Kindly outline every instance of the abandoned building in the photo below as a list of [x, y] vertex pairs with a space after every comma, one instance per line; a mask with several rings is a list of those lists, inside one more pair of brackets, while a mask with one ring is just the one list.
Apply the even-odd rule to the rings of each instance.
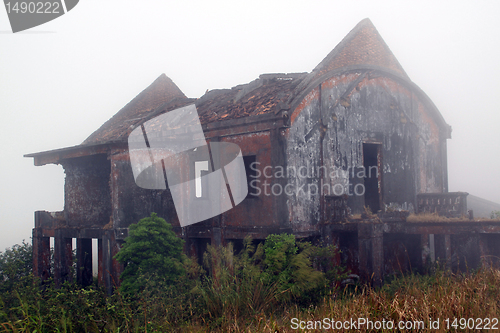
[[[61, 164], [65, 172], [64, 210], [60, 212], [36, 211], [33, 231], [34, 273], [44, 279], [52, 274], [57, 284], [67, 279], [72, 258], [73, 239], [76, 239], [77, 279], [82, 284], [90, 283], [92, 276], [92, 239], [98, 239], [98, 280], [110, 290], [118, 283], [121, 266], [113, 258], [127, 234], [129, 225], [155, 212], [173, 225], [175, 232], [186, 240], [186, 253], [200, 256], [207, 245], [241, 241], [247, 235], [260, 240], [273, 233], [292, 233], [301, 238], [318, 239], [335, 244], [342, 250], [340, 259], [353, 272], [379, 283], [384, 275], [395, 270], [421, 268], [439, 258], [452, 267], [476, 267], [487, 255], [500, 255], [500, 221], [472, 220], [467, 211], [467, 192], [448, 193], [447, 176], [447, 139], [451, 139], [451, 129], [429, 97], [409, 78], [369, 19], [364, 19], [310, 73], [264, 74], [254, 81], [228, 89], [212, 90], [199, 98], [187, 98], [167, 76], [162, 75], [78, 146], [24, 155], [34, 158], [34, 165]], [[159, 115], [192, 104], [196, 106], [207, 142], [228, 142], [237, 144], [242, 150], [250, 192], [239, 205], [213, 218], [185, 227], [180, 226], [169, 190], [151, 190], [138, 187], [132, 174], [127, 139], [132, 130]], [[54, 238], [54, 267], [50, 267], [50, 238]], [[433, 215], [414, 215], [423, 212], [437, 213], [450, 217], [441, 219]]]

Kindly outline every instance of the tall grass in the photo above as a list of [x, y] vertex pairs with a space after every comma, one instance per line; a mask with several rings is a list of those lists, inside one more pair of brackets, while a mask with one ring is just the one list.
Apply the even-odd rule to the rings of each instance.
[[212, 279], [204, 292], [210, 294], [188, 299], [172, 298], [174, 291], [160, 292], [153, 287], [138, 300], [125, 299], [118, 295], [106, 298], [104, 291], [94, 288], [76, 290], [68, 286], [58, 290], [47, 290], [43, 293], [31, 288], [31, 296], [23, 291], [15, 291], [10, 295], [2, 295], [2, 298], [14, 296], [17, 300], [11, 308], [2, 307], [0, 314], [0, 331], [5, 332], [277, 332], [312, 332], [320, 330], [292, 330], [292, 317], [305, 322], [333, 318], [340, 321], [363, 318], [373, 321], [423, 321], [427, 324], [430, 318], [434, 320], [440, 319], [440, 328], [432, 332], [447, 332], [444, 322], [445, 318], [500, 318], [500, 270], [487, 268], [474, 273], [454, 274], [448, 271], [440, 270], [429, 276], [411, 275], [401, 276], [377, 290], [363, 285], [347, 289], [339, 289], [316, 304], [305, 307], [290, 303], [276, 303], [275, 298], [276, 289], [264, 289], [259, 283], [244, 285], [239, 281], [226, 281], [220, 275], [217, 284]]
[[[295, 306], [282, 309], [279, 315], [270, 316], [264, 321], [255, 319], [245, 327], [246, 331], [273, 332], [279, 326], [279, 332], [306, 332], [318, 330], [292, 330], [292, 317], [304, 321], [317, 321], [326, 318], [333, 318], [337, 321], [349, 321], [353, 319], [366, 318], [372, 321], [394, 321], [397, 325], [398, 321], [425, 322], [425, 329], [416, 331], [422, 331], [443, 332], [454, 331], [453, 327], [447, 328], [444, 321], [447, 317], [452, 324], [453, 319], [500, 318], [500, 271], [492, 268], [485, 268], [475, 273], [455, 274], [439, 269], [435, 274], [427, 276], [413, 275], [402, 276], [394, 280], [380, 289], [375, 289], [361, 285], [354, 290], [338, 290], [334, 297], [326, 298], [317, 305], [306, 309]], [[439, 329], [430, 330], [428, 326], [429, 320], [441, 320]], [[369, 331], [365, 325], [361, 331]], [[227, 327], [228, 331], [236, 331], [231, 327]], [[475, 331], [468, 329], [462, 330], [458, 331]]]
[[[204, 259], [205, 271], [193, 261], [186, 262], [187, 277], [173, 286], [162, 285], [152, 276], [141, 294], [130, 297], [117, 292], [111, 296], [107, 296], [104, 290], [94, 285], [83, 289], [75, 285], [67, 284], [56, 290], [50, 283], [41, 289], [32, 275], [18, 281], [12, 281], [12, 288], [0, 289], [0, 332], [298, 332], [310, 332], [321, 331], [312, 329], [292, 330], [292, 319], [306, 323], [331, 318], [337, 321], [347, 321], [365, 318], [374, 321], [422, 321], [427, 325], [430, 320], [440, 320], [440, 327], [431, 332], [455, 331], [445, 328], [444, 319], [449, 318], [451, 324], [453, 319], [500, 318], [500, 270], [488, 267], [475, 272], [455, 274], [449, 271], [437, 268], [428, 275], [409, 274], [400, 276], [376, 289], [363, 285], [353, 285], [342, 288], [335, 284], [328, 283], [329, 292], [325, 293], [323, 288], [301, 288], [302, 298], [284, 297], [283, 293], [293, 293], [286, 285], [303, 275], [290, 274], [285, 282], [263, 283], [262, 272], [269, 268], [265, 263], [262, 249], [255, 249], [249, 241], [242, 253], [235, 255], [231, 246], [221, 248], [209, 247]], [[327, 261], [316, 260], [317, 266], [327, 266]], [[290, 259], [291, 266], [298, 272], [301, 268]], [[421, 331], [431, 331], [427, 327]], [[365, 328], [360, 331], [371, 331]]]
[[[197, 286], [196, 290], [202, 297], [208, 318], [223, 326], [236, 321], [242, 317], [248, 317], [267, 312], [277, 304], [279, 293], [277, 283], [263, 284], [260, 278], [260, 269], [251, 261], [247, 251], [240, 256], [234, 256], [232, 243], [226, 247], [215, 247], [209, 246], [204, 256], [204, 263], [210, 274]], [[248, 242], [246, 250], [253, 251]]]

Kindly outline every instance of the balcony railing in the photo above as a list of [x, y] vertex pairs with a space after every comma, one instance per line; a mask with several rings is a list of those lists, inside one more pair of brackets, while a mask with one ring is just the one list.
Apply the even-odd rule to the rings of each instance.
[[348, 195], [344, 195], [342, 196], [325, 196], [325, 201], [324, 212], [325, 222], [339, 222], [347, 220], [350, 213], [347, 204]]
[[436, 213], [441, 216], [452, 217], [460, 217], [468, 215], [467, 206], [467, 192], [449, 192], [447, 193], [422, 193], [417, 195], [417, 209], [418, 213]]

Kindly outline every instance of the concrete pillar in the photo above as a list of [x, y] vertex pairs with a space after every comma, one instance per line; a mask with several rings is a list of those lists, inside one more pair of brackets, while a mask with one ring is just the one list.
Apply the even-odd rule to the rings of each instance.
[[373, 274], [373, 284], [376, 286], [381, 286], [383, 281], [384, 258], [383, 239], [383, 225], [379, 224], [373, 224], [372, 245], [372, 252], [373, 268], [372, 266]]
[[336, 250], [336, 254], [333, 258], [332, 263], [334, 265], [340, 265], [341, 263], [340, 246], [340, 233], [331, 230], [331, 229], [330, 225], [323, 224], [319, 227], [321, 227], [321, 242], [323, 246], [327, 246], [331, 245], [335, 246]]
[[435, 235], [433, 234], [429, 234], [429, 241], [430, 257], [431, 263], [435, 263], [436, 259], [436, 254], [435, 239]]
[[196, 239], [192, 238], [189, 237], [189, 227], [187, 226], [182, 228], [182, 237], [185, 241], [184, 246], [184, 253], [186, 253], [188, 257], [192, 258], [197, 257], [197, 243]]
[[446, 265], [447, 269], [451, 269], [452, 260], [451, 243], [451, 235], [447, 234], [448, 235], [444, 235], [444, 240], [446, 259]]
[[71, 279], [70, 271], [72, 263], [72, 238], [65, 238], [61, 229], [55, 229], [54, 246], [54, 273], [55, 283], [56, 287], [60, 287], [61, 284]]
[[435, 234], [434, 240], [435, 242], [435, 254], [436, 258], [440, 263], [442, 265], [447, 269], [451, 269], [451, 238], [449, 234], [445, 235], [441, 234]]
[[85, 286], [89, 286], [92, 282], [92, 238], [78, 238], [77, 241], [77, 281], [80, 285]]
[[213, 227], [212, 230], [212, 238], [211, 242], [212, 246], [221, 246], [222, 244], [222, 231], [220, 227]]
[[358, 226], [358, 245], [359, 267], [360, 274], [363, 279], [371, 282], [375, 286], [381, 286], [383, 279], [384, 256], [383, 245], [383, 224], [360, 223]]
[[105, 232], [101, 240], [100, 244], [101, 248], [100, 252], [102, 252], [102, 259], [100, 267], [100, 273], [102, 277], [102, 281], [108, 294], [111, 295], [113, 291], [112, 278], [111, 279], [112, 269], [112, 261], [110, 245], [110, 241], [109, 232]]
[[321, 222], [320, 227], [321, 243], [325, 246], [332, 244], [332, 233], [330, 225], [329, 225], [322, 223]]
[[491, 262], [490, 258], [491, 256], [488, 244], [488, 240], [487, 238], [488, 234], [479, 234], [479, 242], [478, 240], [479, 246], [479, 250], [480, 260], [481, 266], [487, 267], [491, 266]]
[[34, 275], [40, 278], [42, 282], [50, 278], [50, 237], [43, 237], [43, 230], [38, 228], [33, 228], [33, 236], [32, 240], [33, 244], [33, 271]]
[[335, 246], [336, 250], [335, 248], [336, 253], [333, 259], [333, 264], [337, 266], [341, 265], [340, 245], [340, 235], [337, 233], [332, 233], [331, 236], [331, 244]]
[[119, 251], [121, 247], [119, 241], [116, 240], [114, 232], [110, 232], [110, 243], [111, 265], [111, 271], [110, 269], [111, 275], [111, 281], [114, 288], [116, 288], [120, 286], [120, 276], [124, 269], [123, 265], [118, 262], [118, 261], [114, 259], [114, 257]]
[[421, 234], [421, 242], [420, 240], [421, 248], [420, 246], [421, 251], [420, 272], [424, 272], [426, 268], [430, 263], [431, 258], [430, 255], [430, 238], [429, 234]]
[[360, 277], [364, 280], [368, 280], [372, 274], [370, 274], [371, 268], [371, 260], [370, 256], [371, 250], [371, 235], [369, 225], [362, 224], [358, 224], [358, 251], [359, 269]]
[[103, 242], [102, 238], [99, 238], [97, 242], [98, 259], [98, 263], [97, 267], [98, 271], [98, 282], [100, 286], [104, 286], [103, 264]]

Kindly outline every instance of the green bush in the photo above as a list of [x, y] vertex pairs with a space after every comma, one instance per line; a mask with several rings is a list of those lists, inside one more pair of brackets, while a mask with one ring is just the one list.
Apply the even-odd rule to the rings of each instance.
[[33, 289], [34, 278], [32, 274], [32, 246], [23, 240], [21, 245], [17, 244], [0, 253], [0, 285], [1, 305], [7, 308], [12, 308], [20, 306], [19, 293], [23, 294], [26, 290], [27, 295], [33, 292], [32, 287]]
[[32, 246], [23, 240], [21, 245], [15, 245], [10, 249], [6, 249], [5, 252], [0, 253], [0, 292], [12, 290], [15, 286], [19, 286], [19, 284], [24, 284], [32, 272]]
[[286, 300], [299, 299], [304, 297], [308, 297], [308, 292], [313, 290], [325, 283], [325, 278], [324, 273], [313, 268], [311, 258], [316, 248], [308, 242], [296, 242], [294, 235], [284, 234], [274, 234], [268, 236], [263, 245], [264, 258], [262, 268], [262, 279], [265, 284], [269, 284], [276, 283], [279, 291], [281, 300]]
[[120, 292], [130, 295], [136, 295], [143, 290], [147, 284], [153, 282], [163, 286], [173, 285], [177, 280], [185, 274], [185, 270], [183, 264], [185, 257], [183, 253], [183, 247], [184, 241], [180, 238], [172, 231], [172, 226], [152, 212], [151, 217], [141, 219], [137, 224], [130, 225], [129, 230], [129, 236], [125, 239], [125, 243], [120, 251], [115, 257], [115, 259], [126, 266], [120, 277], [121, 281]]

